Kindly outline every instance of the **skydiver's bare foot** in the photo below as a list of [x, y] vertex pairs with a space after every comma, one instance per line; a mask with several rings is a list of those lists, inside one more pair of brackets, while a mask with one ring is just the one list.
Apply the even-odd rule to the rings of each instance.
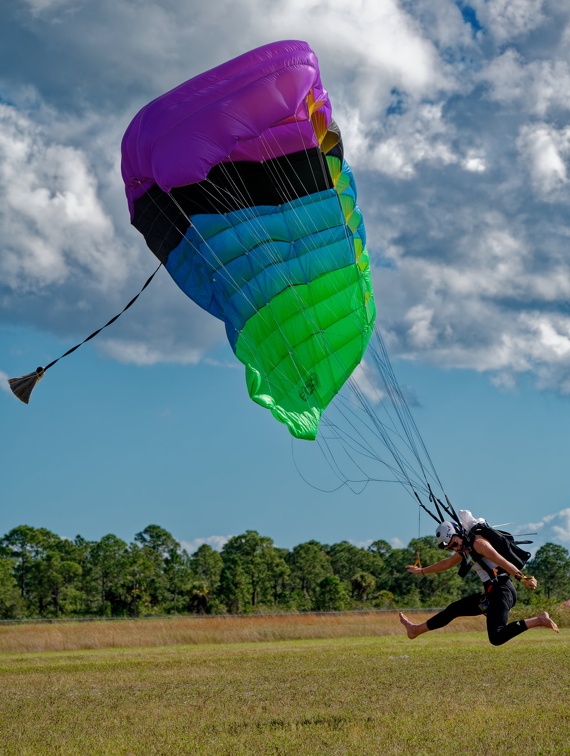
[[550, 617], [548, 613], [545, 611], [536, 618], [539, 620], [539, 626], [549, 628], [558, 633], [559, 632], [559, 628]]
[[417, 637], [421, 632], [421, 625], [417, 625], [411, 622], [406, 616], [406, 615], [400, 612], [399, 615], [399, 619], [401, 623], [405, 628], [409, 639], [413, 639]]
[[558, 633], [560, 628], [556, 625], [550, 617], [546, 611], [536, 617], [531, 618], [524, 620], [526, 624], [528, 629], [539, 627], [544, 627]]

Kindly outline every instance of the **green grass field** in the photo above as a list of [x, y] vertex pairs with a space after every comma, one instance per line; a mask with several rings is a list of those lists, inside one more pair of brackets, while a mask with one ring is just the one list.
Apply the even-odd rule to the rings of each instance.
[[[252, 642], [179, 645], [133, 648], [99, 648], [95, 650], [6, 653], [0, 655], [0, 754], [348, 754], [570, 754], [570, 631], [554, 634], [537, 629], [498, 649], [489, 645], [483, 632], [434, 632], [412, 642], [401, 634]], [[397, 627], [383, 619], [386, 633]], [[96, 630], [84, 627], [87, 636]], [[25, 631], [25, 625], [10, 632]]]

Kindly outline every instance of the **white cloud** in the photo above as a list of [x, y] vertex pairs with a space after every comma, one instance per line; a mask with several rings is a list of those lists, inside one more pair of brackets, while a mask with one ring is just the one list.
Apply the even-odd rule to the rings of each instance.
[[[347, 12], [346, 4], [339, 0], [285, 0], [268, 13], [266, 23], [282, 39], [292, 34], [303, 40], [311, 27], [311, 43], [318, 52], [322, 70], [346, 71], [347, 67], [359, 71], [359, 76], [351, 83], [363, 113], [373, 111], [378, 95], [383, 101], [394, 85], [416, 95], [429, 92], [445, 81], [446, 77], [432, 42], [424, 35], [413, 15], [406, 12], [396, 0], [386, 0], [376, 3], [359, 2]], [[267, 15], [267, 3], [257, 3], [258, 10], [263, 6]], [[333, 72], [330, 85], [335, 86], [335, 76]]]
[[172, 342], [158, 344], [151, 341], [133, 341], [127, 339], [105, 339], [100, 342], [100, 346], [107, 355], [121, 363], [145, 366], [161, 363], [172, 363], [188, 365], [196, 365], [201, 361], [204, 351], [196, 348], [190, 348], [180, 345], [175, 348]]
[[570, 548], [570, 508], [566, 508], [556, 513], [548, 515], [537, 522], [533, 522], [523, 526], [519, 530], [532, 532], [537, 531], [537, 536], [535, 541], [542, 545], [547, 542], [557, 543], [567, 548]]
[[374, 146], [374, 140], [371, 140], [370, 152], [366, 157], [367, 166], [396, 177], [410, 179], [415, 175], [417, 163], [423, 162], [444, 166], [462, 160], [454, 151], [450, 144], [454, 135], [453, 127], [443, 119], [443, 103], [436, 104], [423, 104], [393, 119], [388, 126], [393, 133], [381, 140]]
[[11, 393], [11, 391], [10, 387], [8, 383], [8, 379], [9, 377], [4, 371], [0, 370], [0, 389], [6, 392], [7, 393]]
[[545, 20], [543, 12], [544, 0], [471, 0], [471, 4], [476, 11], [479, 21], [484, 27], [486, 32], [494, 38], [499, 45], [525, 35], [541, 26]]
[[350, 543], [358, 548], [363, 549], [368, 549], [368, 548], [374, 541], [374, 540], [370, 538], [371, 539], [359, 540], [349, 539], [349, 543]]
[[462, 166], [468, 171], [479, 173], [484, 172], [487, 168], [487, 164], [484, 155], [480, 154], [476, 151], [469, 150], [462, 161]]
[[539, 191], [546, 194], [562, 187], [568, 182], [566, 160], [570, 155], [570, 127], [558, 130], [546, 124], [533, 124], [522, 127], [517, 143], [532, 179]]
[[367, 359], [363, 359], [353, 372], [351, 378], [358, 386], [358, 390], [362, 392], [366, 398], [374, 404], [381, 403], [384, 393], [380, 385], [377, 372], [374, 366]]
[[458, 3], [453, 0], [402, 0], [401, 6], [408, 9], [417, 24], [420, 24], [425, 38], [431, 39], [438, 48], [450, 50], [459, 47], [473, 50], [472, 29], [468, 23], [463, 19]]
[[76, 3], [76, 0], [23, 0], [24, 4], [28, 6], [33, 15], [38, 16], [47, 12], [55, 11], [72, 5]]
[[491, 59], [480, 75], [480, 80], [490, 84], [489, 98], [503, 105], [520, 108], [523, 113], [541, 118], [561, 108], [565, 109], [570, 93], [570, 66], [565, 57], [548, 60], [526, 60], [520, 52], [510, 48], [496, 58]]
[[222, 536], [215, 535], [203, 538], [196, 538], [190, 541], [183, 540], [180, 542], [183, 549], [191, 554], [198, 550], [199, 547], [205, 544], [210, 546], [217, 551], [221, 551], [224, 545], [233, 537], [232, 535]]
[[434, 344], [437, 335], [434, 328], [433, 321], [435, 313], [433, 309], [423, 304], [411, 307], [406, 316], [406, 320], [410, 325], [408, 332], [411, 344], [420, 348], [427, 348]]
[[41, 127], [35, 124], [29, 116], [19, 112], [13, 107], [0, 103], [0, 220], [2, 228], [2, 254], [0, 258], [0, 275], [3, 285], [22, 293], [65, 282], [78, 270], [92, 281], [108, 286], [110, 279], [125, 278], [126, 267], [120, 254], [112, 223], [98, 197], [97, 182], [85, 153], [80, 150], [57, 142]]
[[[0, 169], [2, 238], [0, 307], [14, 320], [67, 335], [74, 329], [96, 327], [129, 300], [154, 262], [137, 233], [129, 227], [118, 164], [120, 137], [131, 116], [147, 101], [189, 76], [273, 38], [306, 38], [308, 28], [356, 176], [373, 260], [381, 253], [392, 267], [375, 269], [377, 300], [391, 353], [437, 364], [488, 371], [497, 386], [513, 386], [519, 373], [532, 372], [540, 386], [569, 391], [568, 327], [564, 309], [570, 295], [568, 196], [570, 69], [570, 10], [562, 4], [532, 0], [473, 0], [482, 31], [476, 33], [453, 0], [387, 0], [357, 3], [348, 13], [342, 0], [289, 0], [268, 6], [266, 0], [243, 0], [228, 7], [222, 20], [216, 5], [173, 0], [156, 5], [104, 0], [96, 4], [58, 0], [27, 0], [25, 26], [15, 19], [4, 30], [0, 110]], [[198, 362], [224, 337], [221, 325], [185, 301], [165, 275], [163, 282], [154, 282], [140, 303], [97, 341], [111, 358], [143, 365], [159, 361]], [[9, 42], [21, 33], [29, 53], [16, 72], [10, 69]], [[169, 46], [157, 45], [156, 38], [169, 39]]]

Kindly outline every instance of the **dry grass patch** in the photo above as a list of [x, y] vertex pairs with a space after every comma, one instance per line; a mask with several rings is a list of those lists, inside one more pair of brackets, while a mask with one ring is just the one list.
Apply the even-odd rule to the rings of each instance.
[[[326, 614], [290, 614], [276, 615], [184, 617], [176, 618], [115, 621], [67, 622], [0, 625], [0, 653], [15, 653], [115, 648], [228, 643], [393, 635], [401, 635], [403, 631], [396, 612], [353, 613]], [[445, 632], [484, 630], [484, 620], [480, 618], [467, 618], [453, 623]], [[419, 622], [431, 615], [424, 612], [407, 612]]]

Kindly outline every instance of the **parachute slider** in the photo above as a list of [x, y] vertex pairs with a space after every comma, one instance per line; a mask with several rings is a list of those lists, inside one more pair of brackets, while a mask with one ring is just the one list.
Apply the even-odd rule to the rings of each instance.
[[33, 372], [20, 377], [8, 379], [8, 382], [12, 391], [16, 397], [26, 404], [28, 404], [33, 390], [36, 385], [42, 378], [45, 372], [44, 367], [39, 367]]

